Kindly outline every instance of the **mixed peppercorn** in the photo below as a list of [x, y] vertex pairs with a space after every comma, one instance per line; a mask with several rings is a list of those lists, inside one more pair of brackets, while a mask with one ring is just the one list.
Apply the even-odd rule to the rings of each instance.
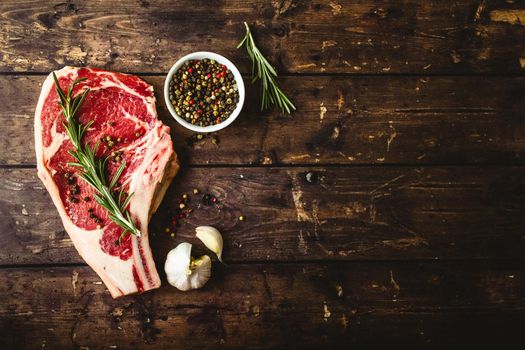
[[[179, 206], [175, 207], [173, 215], [170, 221], [170, 226], [165, 228], [165, 232], [171, 236], [171, 237], [175, 237], [177, 231], [182, 221], [190, 216], [194, 210], [194, 208], [198, 210], [202, 206], [208, 207], [213, 205], [220, 207], [219, 199], [215, 196], [211, 194], [207, 193], [203, 194], [200, 201], [196, 203], [191, 203], [191, 196], [185, 193], [181, 195], [178, 199], [178, 205]], [[199, 195], [201, 191], [195, 187], [192, 192], [195, 197]], [[244, 221], [245, 218], [242, 214], [239, 218], [239, 221]]]
[[[90, 202], [92, 197], [85, 195], [80, 197], [81, 191], [80, 187], [77, 183], [77, 178], [74, 174], [70, 172], [66, 172], [64, 175], [66, 181], [69, 186], [66, 192], [68, 196], [69, 201], [72, 203], [79, 203], [80, 201], [79, 197], [85, 202]], [[94, 221], [97, 225], [97, 229], [101, 228], [102, 219], [101, 219], [94, 213], [94, 209], [90, 207], [87, 210], [90, 219]]]
[[80, 194], [80, 188], [77, 183], [76, 178], [72, 173], [68, 172], [67, 171], [64, 175], [64, 176], [69, 187], [66, 193], [67, 193], [69, 201], [73, 203], [77, 203], [80, 201], [79, 200], [76, 196]]
[[214, 60], [206, 59], [200, 60], [190, 60], [185, 62], [179, 70], [174, 74], [172, 79], [169, 84], [169, 91], [170, 101], [174, 108], [177, 114], [188, 122], [195, 125], [202, 126], [216, 125], [227, 119], [235, 109], [239, 100], [239, 94], [237, 85], [233, 74], [226, 66], [219, 63]]
[[[121, 142], [122, 142], [122, 138], [121, 137], [115, 138], [109, 135], [105, 135], [101, 137], [100, 141], [105, 145], [108, 150], [110, 150], [116, 145]], [[108, 159], [113, 161], [119, 163], [123, 160], [121, 151], [111, 151], [108, 156]]]

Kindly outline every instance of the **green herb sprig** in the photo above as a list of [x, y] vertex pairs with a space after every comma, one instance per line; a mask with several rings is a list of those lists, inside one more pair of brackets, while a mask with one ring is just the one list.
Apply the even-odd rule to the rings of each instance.
[[141, 232], [135, 225], [130, 215], [130, 212], [126, 210], [133, 193], [126, 194], [123, 188], [120, 190], [118, 196], [112, 194], [115, 187], [125, 167], [125, 161], [123, 161], [111, 180], [108, 185], [106, 178], [106, 165], [108, 158], [100, 158], [96, 156], [100, 141], [97, 142], [92, 146], [82, 143], [82, 139], [85, 133], [94, 121], [90, 121], [83, 125], [74, 117], [84, 102], [90, 90], [86, 89], [82, 94], [72, 97], [73, 90], [76, 85], [86, 78], [78, 79], [72, 82], [66, 94], [65, 95], [54, 72], [53, 76], [57, 93], [59, 97], [59, 104], [66, 119], [63, 124], [70, 139], [74, 147], [74, 150], [68, 150], [69, 154], [74, 157], [75, 162], [69, 162], [68, 165], [77, 167], [82, 170], [80, 177], [98, 192], [94, 194], [95, 200], [108, 211], [108, 218], [124, 229], [118, 241], [119, 243], [128, 232], [137, 236], [141, 236]]
[[262, 101], [261, 110], [267, 109], [271, 106], [277, 106], [284, 112], [290, 114], [292, 109], [293, 110], [297, 109], [294, 105], [279, 87], [276, 81], [277, 73], [274, 68], [263, 55], [256, 46], [248, 24], [244, 22], [246, 29], [246, 34], [237, 47], [238, 49], [244, 45], [246, 46], [247, 52], [252, 61], [252, 83], [258, 80], [261, 80]]

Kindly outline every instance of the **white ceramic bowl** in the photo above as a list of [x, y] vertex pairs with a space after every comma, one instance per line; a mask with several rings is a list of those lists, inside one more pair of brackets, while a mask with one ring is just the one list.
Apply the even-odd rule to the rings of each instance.
[[[224, 128], [231, 124], [238, 116], [242, 109], [245, 97], [245, 89], [242, 77], [239, 71], [231, 61], [221, 55], [211, 52], [202, 51], [189, 54], [178, 60], [171, 68], [166, 78], [164, 86], [164, 99], [168, 109], [177, 122], [186, 128], [199, 133], [215, 132]], [[226, 120], [218, 124], [202, 127], [190, 123], [177, 114], [169, 98], [169, 83], [177, 70], [188, 60], [199, 60], [205, 58], [212, 59], [221, 64], [224, 64], [233, 74], [238, 88], [239, 100], [235, 109]]]

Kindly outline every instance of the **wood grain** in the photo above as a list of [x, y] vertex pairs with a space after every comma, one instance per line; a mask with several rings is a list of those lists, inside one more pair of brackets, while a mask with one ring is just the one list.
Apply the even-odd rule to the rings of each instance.
[[[477, 77], [337, 77], [289, 77], [282, 80], [284, 89], [290, 93], [299, 109], [292, 117], [260, 112], [257, 87], [250, 87], [243, 112], [232, 125], [216, 134], [220, 144], [213, 144], [211, 136], [195, 143], [189, 143], [191, 134], [175, 122], [164, 105], [163, 90], [164, 77], [144, 76], [145, 80], [154, 85], [157, 95], [159, 116], [171, 128], [176, 150], [183, 158], [183, 165], [240, 164], [444, 164], [487, 163], [512, 164], [523, 164], [525, 148], [525, 126], [523, 122], [525, 78]], [[33, 115], [44, 76], [0, 76], [0, 165], [34, 165], [33, 126]]]
[[0, 71], [8, 72], [31, 71], [48, 71], [66, 65], [89, 65], [127, 72], [166, 72], [177, 59], [187, 53], [200, 50], [216, 51], [231, 58], [247, 73], [250, 66], [245, 53], [234, 48], [244, 34], [243, 21], [250, 23], [263, 50], [282, 73], [341, 73], [350, 74], [373, 73], [508, 73], [523, 74], [525, 65], [525, 47], [524, 8], [522, 2], [506, 1], [459, 1], [450, 0], [406, 2], [369, 0], [349, 3], [342, 1], [300, 1], [288, 0], [244, 2], [229, 0], [209, 2], [179, 1], [67, 1], [27, 1], [3, 0], [0, 6], [0, 24], [2, 31], [0, 38]]
[[[525, 235], [525, 157], [525, 98], [525, 4], [521, 1], [490, 0], [366, 1], [319, 0], [193, 1], [144, 0], [28, 1], [1, 0], [0, 4], [0, 248], [0, 349], [49, 349], [310, 348], [395, 347], [510, 348], [522, 342], [525, 317]], [[33, 113], [45, 74], [64, 65], [91, 66], [139, 74], [156, 88], [159, 116], [170, 128], [183, 167], [150, 225], [150, 242], [164, 286], [154, 292], [113, 300], [95, 273], [79, 258], [34, 168]], [[259, 89], [246, 81], [248, 98], [240, 118], [225, 130], [197, 142], [170, 117], [161, 95], [164, 75], [180, 56], [198, 50], [214, 51], [229, 57], [248, 78], [251, 66], [244, 50], [234, 49], [244, 33], [243, 21], [250, 23], [259, 46], [280, 71], [279, 83], [299, 108], [292, 116], [259, 112]], [[182, 294], [167, 284], [162, 267], [167, 252], [182, 241], [192, 242], [194, 255], [210, 254], [194, 236], [195, 225], [214, 225], [223, 232], [225, 266], [214, 261], [212, 280], [201, 290]], [[174, 238], [165, 232], [183, 193], [190, 193], [191, 216], [182, 220]], [[207, 205], [201, 199], [206, 192], [218, 198], [217, 204]]]
[[[425, 168], [387, 167], [323, 168], [197, 168], [183, 170], [169, 190], [166, 199], [150, 224], [152, 247], [156, 259], [161, 262], [169, 250], [182, 241], [193, 242], [198, 250], [203, 246], [194, 236], [194, 226], [214, 225], [223, 233], [225, 242], [224, 257], [227, 262], [242, 261], [379, 260], [417, 259], [510, 258], [522, 259], [525, 249], [523, 234], [525, 201], [525, 168], [473, 167], [431, 167]], [[82, 263], [63, 228], [56, 211], [33, 169], [2, 169], [0, 179], [1, 237], [0, 264]], [[183, 220], [174, 239], [164, 232], [179, 205], [178, 199], [184, 192], [193, 197], [188, 206], [194, 209], [190, 217]], [[207, 192], [217, 197], [218, 205], [205, 206], [200, 199]], [[190, 194], [193, 188], [200, 188], [201, 194], [197, 196]], [[238, 221], [241, 214], [246, 220]]]
[[143, 295], [113, 300], [95, 274], [87, 267], [0, 269], [0, 327], [2, 348], [109, 348], [116, 345], [119, 349], [172, 348], [319, 348], [342, 344], [439, 345], [466, 345], [511, 344], [521, 338], [521, 326], [525, 320], [524, 306], [525, 272], [521, 263], [435, 263], [371, 263], [318, 264], [232, 265], [227, 267], [216, 264], [210, 282], [201, 290], [183, 293], [164, 283], [160, 289]]

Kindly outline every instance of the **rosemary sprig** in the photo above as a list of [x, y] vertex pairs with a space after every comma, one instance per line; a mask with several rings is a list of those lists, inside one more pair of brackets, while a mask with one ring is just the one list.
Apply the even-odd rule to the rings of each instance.
[[82, 139], [86, 131], [93, 124], [93, 120], [83, 125], [82, 125], [75, 116], [85, 100], [86, 97], [90, 90], [86, 89], [83, 93], [72, 98], [72, 93], [75, 86], [86, 78], [78, 79], [72, 82], [66, 95], [61, 88], [54, 72], [53, 76], [57, 93], [59, 97], [59, 104], [66, 119], [63, 124], [75, 150], [68, 150], [75, 160], [67, 165], [78, 167], [82, 170], [80, 177], [98, 192], [94, 194], [95, 200], [108, 211], [108, 218], [124, 229], [118, 241], [119, 243], [128, 232], [141, 237], [140, 231], [135, 225], [131, 218], [130, 213], [126, 208], [129, 203], [133, 193], [126, 194], [123, 188], [120, 190], [118, 196], [114, 196], [112, 193], [125, 167], [125, 161], [123, 161], [111, 180], [108, 185], [105, 174], [106, 172], [106, 165], [108, 158], [100, 158], [96, 156], [100, 141], [97, 142], [92, 146], [82, 143]]
[[248, 24], [244, 22], [246, 29], [246, 34], [236, 48], [239, 48], [245, 45], [249, 56], [252, 61], [252, 83], [258, 80], [261, 80], [262, 101], [261, 110], [266, 109], [273, 105], [279, 107], [284, 114], [285, 110], [289, 114], [297, 108], [294, 105], [279, 87], [276, 82], [277, 72], [259, 50], [256, 46]]

